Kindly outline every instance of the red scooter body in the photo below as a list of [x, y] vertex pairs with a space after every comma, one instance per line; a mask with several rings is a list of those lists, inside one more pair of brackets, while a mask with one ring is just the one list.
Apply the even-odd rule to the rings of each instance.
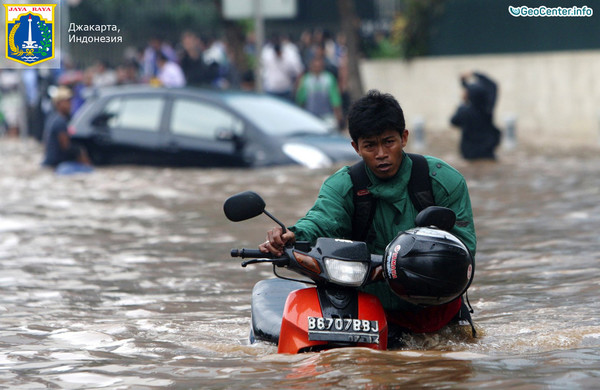
[[[387, 350], [388, 327], [385, 314], [380, 302], [375, 296], [367, 293], [358, 292], [358, 319], [342, 320], [324, 319], [316, 287], [312, 287], [294, 291], [289, 294], [285, 305], [279, 338], [278, 353], [286, 353], [295, 354], [313, 348], [317, 350], [326, 349], [328, 345], [338, 347], [342, 344], [348, 344], [348, 341], [341, 342], [316, 340], [313, 338], [335, 338], [336, 333], [344, 337], [345, 331], [353, 330], [353, 337], [357, 337], [363, 340], [369, 340], [373, 342], [356, 342], [356, 346], [382, 350]], [[309, 320], [313, 329], [309, 331]]]

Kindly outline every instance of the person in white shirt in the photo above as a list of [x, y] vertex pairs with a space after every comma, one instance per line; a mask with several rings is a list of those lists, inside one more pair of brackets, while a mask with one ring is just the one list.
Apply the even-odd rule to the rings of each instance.
[[167, 87], [171, 87], [175, 88], [180, 87], [184, 87], [186, 84], [186, 80], [183, 72], [180, 66], [176, 62], [169, 60], [161, 51], [157, 55], [157, 59], [158, 71], [157, 78], [161, 85]]
[[296, 48], [288, 44], [282, 44], [278, 38], [273, 43], [265, 46], [261, 52], [263, 87], [265, 92], [288, 100], [293, 101], [293, 93], [295, 82], [298, 77], [303, 71], [303, 65], [299, 54]]

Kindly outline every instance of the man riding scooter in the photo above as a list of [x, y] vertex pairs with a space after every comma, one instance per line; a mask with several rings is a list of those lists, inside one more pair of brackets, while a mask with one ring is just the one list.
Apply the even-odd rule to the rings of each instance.
[[[415, 218], [420, 210], [432, 204], [452, 209], [456, 215], [456, 222], [450, 232], [459, 238], [474, 256], [476, 249], [476, 240], [470, 199], [465, 179], [458, 171], [443, 161], [434, 157], [408, 154], [404, 152], [409, 133], [405, 126], [404, 114], [399, 104], [393, 96], [373, 90], [352, 105], [348, 117], [348, 124], [353, 146], [363, 161], [352, 167], [343, 167], [327, 179], [321, 187], [317, 200], [307, 214], [285, 232], [279, 226], [267, 231], [267, 240], [258, 247], [263, 252], [280, 256], [285, 246], [298, 240], [313, 242], [319, 237], [343, 238], [367, 242], [370, 253], [383, 254], [388, 244], [401, 232], [415, 227]], [[405, 286], [395, 286], [393, 281], [381, 281], [363, 287], [364, 291], [374, 294], [381, 301], [389, 321], [403, 331], [418, 333], [437, 331], [456, 318], [471, 320], [461, 297], [450, 302], [437, 305], [422, 305], [419, 299], [411, 300]], [[420, 190], [414, 190], [416, 181]], [[434, 288], [429, 294], [437, 294]]]

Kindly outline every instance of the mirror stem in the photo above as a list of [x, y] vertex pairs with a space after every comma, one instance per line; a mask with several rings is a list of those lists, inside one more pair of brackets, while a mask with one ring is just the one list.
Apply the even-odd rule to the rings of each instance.
[[287, 230], [286, 229], [285, 225], [268, 212], [269, 211], [263, 210], [263, 214], [264, 213], [274, 221], [280, 226], [282, 227], [282, 234], [286, 233]]

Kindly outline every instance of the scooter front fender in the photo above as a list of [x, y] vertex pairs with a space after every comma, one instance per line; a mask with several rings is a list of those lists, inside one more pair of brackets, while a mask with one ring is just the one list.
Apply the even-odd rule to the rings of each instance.
[[[278, 353], [284, 353], [295, 354], [312, 347], [319, 347], [325, 349], [330, 342], [309, 340], [308, 335], [308, 317], [323, 317], [316, 287], [312, 287], [291, 292], [287, 298], [283, 314], [278, 347]], [[387, 344], [388, 328], [385, 313], [378, 298], [368, 293], [358, 292], [358, 316], [360, 320], [378, 321], [379, 331], [379, 343], [375, 344], [365, 343], [356, 343], [355, 346], [366, 347], [379, 350], [387, 350]]]

